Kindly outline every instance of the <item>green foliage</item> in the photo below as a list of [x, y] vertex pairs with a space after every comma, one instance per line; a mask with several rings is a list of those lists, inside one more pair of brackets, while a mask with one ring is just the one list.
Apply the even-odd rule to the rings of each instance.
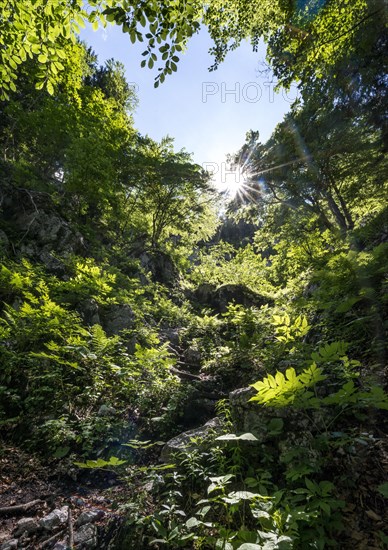
[[122, 465], [126, 463], [126, 461], [118, 459], [117, 457], [109, 457], [111, 458], [107, 461], [102, 459], [94, 460], [88, 460], [88, 461], [84, 463], [77, 462], [73, 463], [80, 468], [92, 469], [96, 469], [105, 468], [106, 466], [110, 466], [114, 467]]
[[[135, 148], [128, 150], [124, 165], [127, 181], [127, 192], [125, 200], [124, 223], [127, 230], [147, 235], [145, 246], [160, 248], [162, 244], [169, 250], [168, 241], [172, 239], [171, 245], [179, 234], [178, 242], [183, 241], [181, 245], [188, 241], [193, 244], [191, 232], [198, 238], [212, 236], [217, 222], [209, 207], [212, 202], [211, 191], [207, 175], [199, 166], [192, 163], [188, 154], [183, 151], [177, 153], [173, 151], [171, 138], [164, 138], [159, 144], [149, 138], [139, 137]], [[199, 230], [204, 224], [208, 230]]]
[[[126, 410], [141, 410], [152, 419], [172, 399], [180, 387], [176, 377], [169, 373], [169, 367], [174, 364], [165, 345], [160, 346], [150, 330], [145, 340], [145, 346], [137, 344], [132, 356], [118, 336], [108, 336], [99, 324], [87, 329], [78, 315], [57, 299], [60, 295], [65, 302], [73, 295], [79, 299], [93, 296], [99, 304], [104, 304], [109, 295], [118, 296], [115, 277], [110, 273], [105, 274], [91, 259], [76, 263], [77, 275], [62, 283], [28, 261], [3, 265], [1, 271], [3, 297], [14, 302], [13, 306], [6, 304], [0, 321], [1, 355], [3, 368], [1, 374], [1, 427], [8, 433], [17, 426], [18, 437], [31, 447], [37, 446], [58, 457], [64, 456], [74, 450], [84, 453], [101, 451], [117, 442], [131, 427], [125, 419]], [[171, 420], [166, 418], [167, 425]]]
[[100, 304], [115, 302], [117, 300], [116, 281], [116, 274], [102, 267], [98, 266], [92, 258], [82, 259], [74, 259], [73, 274], [67, 281], [58, 281], [54, 291], [67, 301], [74, 304], [85, 298], [98, 299]]
[[[340, 406], [344, 410], [350, 406], [361, 406], [369, 405], [383, 409], [388, 408], [388, 398], [380, 386], [371, 385], [366, 392], [357, 388], [352, 379], [348, 380], [336, 391], [324, 397], [320, 397], [315, 386], [328, 379], [328, 375], [323, 373], [323, 369], [318, 367], [314, 361], [308, 368], [304, 369], [301, 374], [297, 375], [294, 368], [287, 369], [285, 375], [279, 371], [274, 376], [270, 374], [261, 381], [251, 385], [259, 393], [250, 399], [266, 406], [283, 407], [290, 405], [296, 408], [320, 408], [326, 405]], [[340, 358], [339, 353], [344, 352], [345, 346], [343, 342], [335, 342], [322, 347], [318, 352], [311, 354], [321, 362], [332, 361], [341, 359], [343, 366], [341, 370], [337, 372], [340, 380], [353, 378], [358, 375], [351, 372], [353, 368], [360, 366], [358, 361], [351, 361], [346, 355]]]
[[283, 315], [274, 315], [272, 320], [275, 330], [276, 339], [280, 342], [285, 344], [289, 344], [295, 342], [295, 340], [302, 338], [308, 333], [311, 328], [306, 317], [301, 315], [300, 315], [292, 322], [287, 312]]
[[8, 99], [11, 93], [17, 91], [17, 84], [26, 65], [32, 62], [36, 64], [36, 70], [34, 76], [34, 83], [37, 90], [45, 89], [52, 96], [66, 78], [65, 71], [70, 67], [66, 60], [74, 54], [80, 29], [85, 27], [86, 22], [91, 22], [95, 31], [99, 24], [106, 26], [106, 21], [102, 11], [112, 3], [107, 0], [89, 2], [88, 8], [79, 0], [71, 2], [65, 0], [54, 3], [41, 0], [26, 1], [14, 0], [0, 2], [0, 8], [2, 15], [0, 22], [1, 37], [1, 70], [0, 74], [1, 88], [1, 99]]
[[252, 385], [258, 392], [257, 396], [251, 397], [251, 401], [257, 401], [261, 404], [265, 404], [269, 406], [282, 407], [291, 404], [297, 407], [313, 407], [319, 405], [319, 400], [308, 388], [314, 387], [317, 383], [326, 379], [326, 376], [322, 375], [322, 370], [313, 363], [310, 367], [304, 370], [300, 375], [296, 375], [295, 369], [291, 368], [287, 369], [285, 375], [278, 371], [275, 376], [270, 375], [266, 378]]
[[259, 255], [255, 254], [253, 248], [249, 245], [237, 250], [230, 244], [221, 241], [215, 245], [200, 252], [198, 259], [198, 265], [193, 268], [188, 277], [196, 284], [207, 283], [214, 284], [218, 286], [222, 284], [241, 284], [258, 292], [271, 292], [271, 286], [267, 284], [266, 277], [265, 262]]
[[[0, 2], [0, 40], [2, 111], [1, 210], [0, 331], [0, 426], [3, 439], [87, 469], [119, 467], [134, 496], [123, 508], [128, 511], [133, 549], [152, 544], [169, 548], [294, 549], [336, 547], [344, 529], [343, 503], [363, 507], [353, 489], [369, 456], [378, 457], [374, 445], [381, 433], [381, 414], [388, 406], [381, 382], [386, 349], [386, 278], [387, 272], [385, 159], [384, 64], [377, 68], [385, 44], [382, 2], [301, 2], [266, 1], [138, 3], [92, 2], [87, 14], [81, 2]], [[161, 57], [156, 86], [177, 69], [178, 54], [205, 22], [215, 43], [215, 66], [246, 37], [256, 48], [260, 37], [265, 38], [272, 67], [282, 85], [298, 78], [303, 101], [297, 102], [264, 145], [251, 130], [236, 160], [251, 179], [250, 196], [236, 198], [227, 215], [237, 218], [249, 212], [256, 231], [252, 244], [230, 245], [213, 236], [219, 223], [216, 199], [205, 174], [184, 151], [175, 152], [169, 137], [158, 143], [137, 133], [129, 114], [137, 100], [125, 79], [122, 66], [111, 59], [100, 68], [93, 53], [75, 39], [82, 21], [105, 24], [105, 20], [118, 23], [133, 42], [147, 40], [142, 65], [152, 69]], [[257, 390], [251, 406], [259, 405], [260, 429], [243, 428], [240, 434], [225, 400], [216, 410], [224, 422], [223, 432], [210, 435], [174, 457], [175, 465], [144, 465], [156, 458], [156, 446], [181, 429], [183, 403], [193, 399], [203, 382], [222, 394], [249, 383]], [[229, 304], [224, 314], [214, 315], [191, 302], [192, 289], [201, 284], [241, 284], [270, 302], [261, 308]], [[111, 336], [104, 317], [112, 306], [129, 313], [132, 327]], [[181, 383], [173, 366], [189, 357], [195, 351], [195, 365], [201, 380]], [[386, 496], [386, 482], [375, 478], [372, 503]], [[96, 309], [90, 327], [83, 320], [88, 303]], [[143, 465], [127, 467], [127, 456]], [[376, 534], [376, 545], [385, 540], [382, 532]], [[174, 343], [166, 341], [169, 331], [174, 332]]]

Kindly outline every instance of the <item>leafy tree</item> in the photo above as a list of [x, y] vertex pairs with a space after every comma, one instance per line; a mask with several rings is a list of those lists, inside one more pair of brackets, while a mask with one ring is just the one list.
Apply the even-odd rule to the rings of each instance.
[[142, 64], [152, 69], [159, 55], [166, 64], [159, 71], [155, 82], [156, 86], [175, 70], [179, 59], [176, 53], [186, 46], [188, 39], [199, 30], [201, 22], [207, 27], [215, 45], [210, 50], [214, 57], [213, 70], [222, 62], [229, 51], [237, 48], [244, 39], [249, 39], [256, 50], [260, 39], [264, 38], [268, 45], [268, 57], [277, 78], [286, 86], [296, 79], [305, 82], [322, 77], [331, 67], [350, 54], [359, 58], [368, 53], [378, 41], [383, 31], [385, 10], [383, 0], [359, 0], [353, 1], [331, 0], [324, 3], [320, 0], [298, 2], [279, 0], [249, 0], [225, 2], [214, 0], [206, 3], [195, 0], [183, 3], [171, 0], [160, 7], [150, 0], [142, 3], [132, 2], [128, 5], [113, 5], [105, 11], [107, 18], [122, 26], [124, 32], [129, 33], [132, 42], [143, 39], [142, 27], [149, 26], [144, 36], [148, 41]]
[[51, 192], [68, 215], [81, 221], [86, 214], [92, 214], [97, 222], [110, 212], [117, 211], [122, 183], [120, 172], [127, 143], [133, 139], [135, 134], [127, 108], [133, 104], [134, 96], [123, 76], [122, 68], [111, 61], [104, 67], [93, 66], [93, 54], [79, 43], [74, 47], [77, 54], [67, 66], [66, 78], [62, 80], [53, 96], [35, 89], [32, 85], [37, 64], [32, 62], [23, 68], [24, 73], [19, 93], [12, 94], [9, 100], [3, 103], [4, 120], [0, 138], [3, 144], [4, 159], [10, 174], [9, 180], [13, 185]]
[[148, 138], [139, 137], [135, 147], [128, 151], [125, 173], [126, 189], [125, 208], [127, 218], [122, 229], [127, 229], [132, 220], [141, 218], [138, 229], [144, 233], [152, 248], [160, 247], [162, 241], [173, 235], [178, 236], [189, 230], [194, 230], [194, 225], [200, 225], [208, 204], [212, 202], [210, 194], [211, 188], [208, 182], [208, 174], [190, 161], [190, 155], [183, 151], [174, 153], [171, 138], [165, 138], [159, 144]]
[[134, 89], [127, 82], [125, 78], [125, 72], [123, 64], [113, 59], [107, 60], [104, 66], [97, 66], [97, 59], [94, 55], [91, 61], [92, 65], [92, 72], [90, 76], [85, 78], [85, 83], [91, 86], [102, 90], [106, 98], [111, 98], [115, 100], [119, 109], [133, 111], [137, 104], [137, 98]]
[[[332, 230], [338, 229], [343, 235], [354, 228], [355, 209], [358, 209], [357, 216], [362, 215], [359, 208], [360, 199], [367, 200], [372, 192], [375, 198], [381, 195], [375, 171], [384, 166], [379, 148], [379, 137], [375, 128], [367, 124], [364, 117], [348, 117], [343, 106], [318, 103], [317, 98], [313, 97], [303, 104], [295, 104], [291, 111], [277, 127], [266, 144], [254, 143], [249, 139], [236, 156], [236, 160], [248, 176], [250, 185], [256, 193], [258, 201], [273, 202], [284, 205], [294, 210], [301, 209], [318, 218], [322, 227]], [[361, 176], [364, 181], [363, 187], [359, 184]], [[357, 165], [357, 177], [354, 171]]]
[[[16, 92], [16, 82], [20, 77], [20, 69], [27, 60], [36, 60], [38, 64], [34, 79], [38, 89], [46, 88], [49, 93], [53, 95], [58, 79], [58, 75], [65, 70], [64, 62], [69, 54], [72, 45], [76, 44], [78, 33], [85, 20], [95, 21], [98, 13], [95, 9], [88, 14], [81, 0], [70, 1], [64, 0], [56, 2], [41, 0], [28, 1], [14, 0], [1, 0], [0, 5], [0, 94], [2, 98], [8, 98], [11, 91]], [[96, 7], [98, 2], [92, 1], [88, 5]]]
[[180, 3], [173, 0], [159, 4], [151, 0], [140, 2], [118, 2], [114, 0], [92, 0], [87, 10], [81, 1], [71, 2], [64, 0], [54, 5], [41, 0], [33, 2], [2, 2], [1, 32], [3, 46], [1, 55], [2, 67], [2, 93], [4, 98], [15, 86], [19, 67], [28, 58], [38, 58], [39, 68], [36, 78], [39, 87], [47, 86], [48, 92], [53, 94], [58, 75], [63, 69], [62, 61], [66, 56], [64, 48], [75, 41], [79, 28], [88, 20], [96, 28], [107, 21], [116, 22], [133, 42], [147, 40], [147, 45], [141, 65], [152, 69], [159, 57], [165, 62], [155, 79], [155, 86], [164, 81], [166, 75], [176, 71], [180, 52], [186, 48], [188, 40], [199, 31], [202, 22], [207, 27], [214, 42], [211, 52], [215, 60], [213, 69], [224, 60], [227, 52], [238, 47], [242, 40], [249, 39], [255, 50], [262, 37], [268, 44], [268, 58], [278, 79], [286, 86], [296, 79], [303, 83], [320, 78], [342, 59], [350, 55], [365, 59], [380, 42], [384, 32], [384, 0], [341, 0], [298, 2], [279, 0], [249, 0], [225, 2], [214, 0], [206, 3], [195, 0]]

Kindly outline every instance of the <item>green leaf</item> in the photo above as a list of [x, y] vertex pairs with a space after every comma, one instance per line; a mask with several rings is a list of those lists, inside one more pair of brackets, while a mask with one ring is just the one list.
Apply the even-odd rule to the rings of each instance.
[[268, 425], [268, 431], [272, 434], [276, 434], [281, 433], [282, 430], [284, 425], [284, 422], [282, 418], [272, 418]]
[[53, 85], [51, 81], [48, 81], [47, 84], [47, 90], [50, 95], [53, 95], [54, 93], [54, 89]]
[[308, 478], [305, 478], [305, 482], [306, 486], [312, 494], [317, 494], [318, 490], [318, 486]]
[[56, 449], [53, 455], [56, 458], [62, 458], [66, 456], [69, 452], [70, 451], [70, 447], [68, 446], [61, 446]]
[[94, 460], [89, 460], [84, 463], [78, 462], [74, 462], [75, 465], [81, 468], [90, 469], [94, 469], [103, 468], [107, 466], [119, 466], [126, 463], [128, 461], [118, 459], [117, 457], [112, 457], [107, 461], [102, 459]]
[[384, 497], [388, 499], [388, 482], [384, 482], [386, 483], [380, 484], [377, 488], [377, 489]]
[[321, 500], [319, 503], [320, 508], [328, 515], [332, 514], [331, 513], [331, 509], [327, 502]]
[[232, 504], [240, 502], [242, 500], [251, 500], [257, 497], [261, 497], [257, 493], [253, 493], [248, 491], [235, 491], [230, 493], [225, 497], [223, 497], [223, 500], [228, 503]]
[[196, 518], [194, 517], [190, 517], [186, 522], [186, 527], [189, 529], [191, 529], [201, 524], [202, 522]]

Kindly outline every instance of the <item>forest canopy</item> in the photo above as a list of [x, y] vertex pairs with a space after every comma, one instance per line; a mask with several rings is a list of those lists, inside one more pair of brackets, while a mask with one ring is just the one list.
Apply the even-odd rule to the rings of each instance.
[[46, 87], [50, 94], [64, 69], [63, 61], [68, 55], [68, 49], [73, 47], [80, 29], [87, 23], [91, 23], [94, 29], [112, 22], [120, 26], [131, 42], [142, 41], [146, 47], [141, 65], [153, 69], [156, 63], [162, 62], [155, 79], [155, 86], [163, 82], [166, 76], [177, 70], [180, 52], [186, 49], [190, 37], [199, 32], [202, 25], [206, 27], [215, 45], [210, 50], [214, 58], [213, 70], [223, 61], [228, 52], [238, 47], [242, 40], [249, 40], [256, 51], [260, 39], [264, 39], [267, 45], [267, 57], [275, 76], [281, 85], [288, 86], [295, 80], [305, 83], [319, 80], [335, 66], [340, 67], [345, 58], [349, 61], [341, 70], [355, 71], [366, 62], [379, 62], [386, 43], [386, 12], [384, 0], [316, 0], [297, 2], [290, 0], [251, 0], [223, 2], [216, 0], [204, 3], [197, 0], [169, 0], [165, 2], [150, 0], [139, 2], [107, 0], [84, 3], [80, 0], [74, 1], [49, 2], [38, 0], [26, 2], [1, 0], [0, 4], [1, 66], [2, 95], [15, 89], [19, 66], [33, 58], [38, 60], [38, 69], [34, 77], [38, 87]]
[[[232, 550], [378, 549], [387, 545], [387, 331], [388, 231], [386, 79], [386, 11], [383, 0], [221, 0], [105, 1], [0, 0], [0, 472], [3, 485], [0, 515], [7, 517], [0, 534], [1, 548], [73, 548]], [[259, 141], [260, 128], [247, 129], [246, 140], [230, 158], [244, 176], [244, 183], [229, 203], [211, 185], [210, 177], [185, 150], [176, 151], [172, 138], [155, 139], [138, 131], [132, 118], [139, 98], [126, 79], [124, 66], [112, 58], [101, 65], [92, 49], [79, 40], [80, 27], [90, 23], [94, 29], [114, 22], [128, 37], [128, 51], [135, 42], [145, 43], [140, 65], [155, 72], [156, 87], [175, 71], [191, 37], [206, 26], [212, 39], [213, 70], [246, 39], [256, 51], [262, 38], [267, 46], [267, 62], [280, 87], [298, 84], [300, 95], [266, 141]]]

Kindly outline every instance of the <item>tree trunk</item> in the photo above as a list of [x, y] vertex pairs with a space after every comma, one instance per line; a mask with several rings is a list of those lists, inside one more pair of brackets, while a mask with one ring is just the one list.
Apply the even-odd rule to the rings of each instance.
[[350, 212], [345, 201], [340, 192], [338, 188], [334, 182], [332, 182], [332, 186], [340, 203], [342, 210], [347, 222], [347, 226], [348, 230], [352, 230], [354, 227], [354, 222]]
[[327, 201], [329, 208], [333, 215], [338, 225], [342, 235], [346, 235], [348, 229], [347, 222], [344, 215], [342, 213], [330, 192], [325, 190], [321, 193]]

